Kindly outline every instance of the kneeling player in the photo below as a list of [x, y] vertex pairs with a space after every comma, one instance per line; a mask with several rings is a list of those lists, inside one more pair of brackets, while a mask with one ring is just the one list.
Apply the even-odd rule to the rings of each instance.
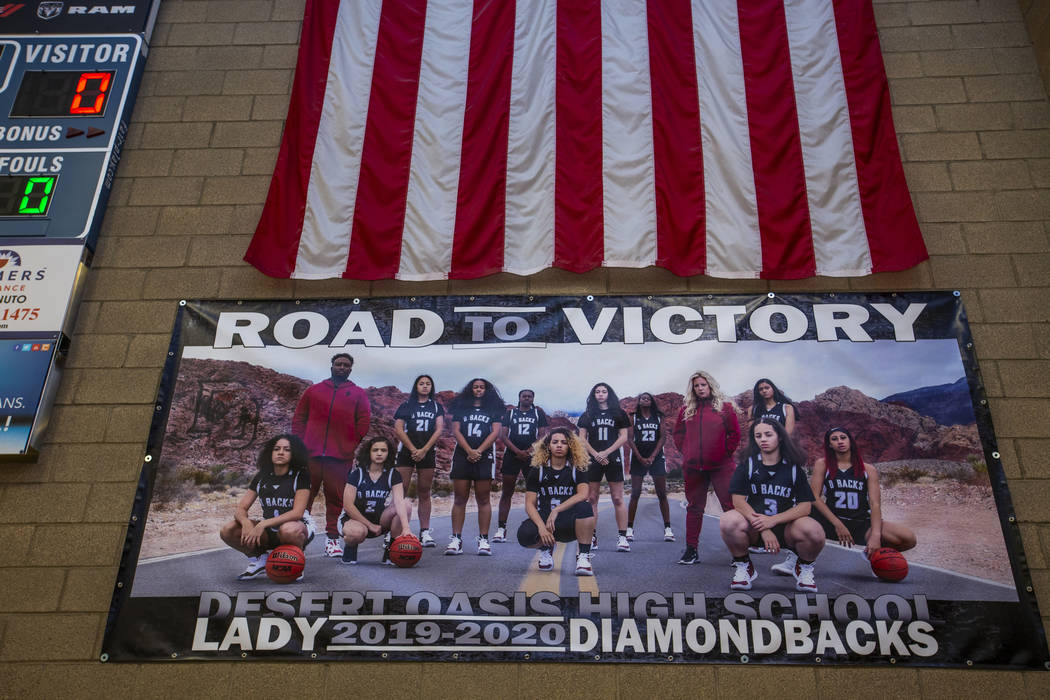
[[733, 557], [734, 572], [731, 584], [732, 590], [749, 590], [757, 574], [747, 548], [760, 542], [768, 552], [775, 553], [783, 546], [792, 547], [798, 556], [793, 571], [798, 591], [817, 592], [813, 563], [825, 544], [824, 532], [818, 523], [809, 516], [813, 497], [803, 464], [806, 459], [778, 421], [763, 417], [751, 428], [748, 455], [739, 465], [729, 481], [734, 510], [725, 512], [720, 519], [721, 535]]
[[[903, 552], [916, 546], [916, 536], [912, 530], [903, 525], [883, 520], [881, 514], [881, 499], [877, 469], [863, 462], [855, 442], [846, 428], [834, 427], [826, 431], [824, 438], [824, 457], [816, 461], [810, 483], [813, 493], [823, 496], [815, 500], [813, 518], [822, 526], [827, 538], [838, 541], [844, 547], [863, 543], [867, 557], [884, 545]], [[786, 560], [773, 570], [790, 569], [794, 563], [794, 554], [789, 552]]]
[[379, 435], [363, 442], [357, 453], [356, 467], [349, 472], [343, 498], [344, 511], [340, 516], [339, 525], [346, 541], [342, 558], [343, 563], [357, 564], [357, 546], [369, 538], [387, 534], [382, 559], [385, 564], [389, 559], [389, 545], [391, 538], [409, 532], [410, 506], [404, 498], [404, 489], [400, 474], [394, 467], [395, 462], [392, 441]]
[[588, 493], [587, 470], [590, 460], [582, 441], [568, 429], [556, 428], [534, 446], [531, 471], [527, 474], [525, 508], [528, 518], [519, 527], [517, 535], [520, 545], [530, 548], [540, 548], [539, 569], [546, 571], [553, 569], [553, 553], [556, 542], [578, 541], [578, 553], [575, 573], [579, 576], [594, 576], [590, 561], [591, 539], [594, 531], [595, 519], [593, 510], [587, 500]]
[[[248, 564], [237, 580], [247, 580], [264, 573], [269, 551], [282, 544], [289, 544], [304, 548], [313, 538], [312, 521], [304, 519], [310, 491], [307, 450], [300, 438], [290, 434], [283, 434], [270, 439], [261, 450], [257, 460], [258, 472], [237, 504], [234, 519], [223, 526], [219, 534], [223, 542], [248, 556]], [[249, 518], [248, 509], [259, 498], [263, 517], [261, 521]]]

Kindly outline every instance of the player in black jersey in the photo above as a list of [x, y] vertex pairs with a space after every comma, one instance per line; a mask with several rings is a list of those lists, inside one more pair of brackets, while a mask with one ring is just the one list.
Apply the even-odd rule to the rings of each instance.
[[475, 378], [468, 383], [453, 401], [451, 407], [453, 434], [456, 441], [450, 474], [453, 484], [454, 501], [451, 514], [452, 534], [445, 555], [458, 555], [463, 553], [462, 532], [471, 484], [473, 483], [478, 512], [479, 535], [478, 540], [478, 555], [491, 556], [491, 549], [488, 539], [491, 516], [490, 494], [492, 481], [495, 477], [495, 455], [494, 444], [501, 431], [506, 405], [496, 387], [484, 378]]
[[814, 499], [804, 467], [805, 457], [778, 421], [766, 418], [758, 421], [750, 431], [748, 455], [740, 462], [732, 477], [730, 487], [734, 509], [723, 513], [720, 520], [721, 536], [733, 557], [734, 574], [730, 585], [732, 590], [749, 590], [757, 574], [748, 552], [749, 546], [761, 542], [768, 552], [776, 553], [784, 546], [791, 546], [798, 555], [793, 573], [798, 591], [817, 593], [813, 563], [825, 545], [824, 532], [818, 523], [809, 516]]
[[355, 467], [348, 473], [343, 496], [344, 508], [338, 522], [345, 541], [342, 557], [343, 563], [357, 564], [357, 547], [367, 539], [387, 534], [381, 562], [387, 563], [390, 539], [409, 532], [411, 508], [404, 496], [404, 487], [398, 470], [394, 468], [394, 442], [384, 436], [377, 436], [362, 442], [357, 452]]
[[[289, 544], [304, 548], [314, 537], [312, 522], [304, 518], [310, 494], [310, 481], [307, 450], [301, 439], [291, 434], [281, 434], [272, 438], [263, 445], [257, 460], [258, 472], [237, 504], [234, 517], [221, 528], [220, 538], [229, 546], [247, 555], [249, 563], [237, 579], [246, 580], [264, 573], [269, 551], [278, 545]], [[261, 520], [250, 518], [248, 512], [257, 499], [263, 515]]]
[[[863, 462], [853, 437], [845, 427], [831, 427], [824, 435], [824, 457], [816, 461], [810, 481], [812, 492], [821, 495], [815, 501], [815, 510], [811, 516], [822, 526], [827, 539], [835, 540], [845, 547], [863, 543], [867, 557], [884, 545], [903, 552], [916, 546], [915, 532], [903, 525], [883, 520], [881, 516], [881, 499], [877, 469]], [[793, 565], [794, 553], [788, 553], [787, 559], [774, 570], [788, 569]]]
[[772, 418], [783, 424], [789, 436], [794, 434], [798, 411], [794, 404], [770, 379], [762, 378], [754, 384], [750, 417], [752, 426], [759, 420], [763, 418]]
[[663, 448], [667, 435], [666, 423], [663, 414], [652, 394], [646, 392], [639, 395], [637, 400], [636, 411], [632, 417], [633, 431], [633, 438], [630, 443], [631, 453], [630, 469], [632, 490], [628, 508], [627, 530], [626, 537], [629, 542], [634, 540], [633, 526], [645, 475], [651, 475], [664, 524], [664, 541], [672, 543], [675, 539], [670, 520], [670, 514], [666, 488], [666, 472]]
[[507, 410], [502, 425], [501, 441], [505, 448], [501, 467], [502, 483], [498, 514], [497, 530], [492, 540], [495, 544], [506, 542], [506, 525], [512, 503], [513, 495], [519, 473], [527, 476], [533, 452], [533, 443], [546, 434], [548, 419], [542, 408], [534, 405], [534, 390], [524, 389], [519, 392], [518, 406]]
[[578, 542], [578, 551], [575, 572], [577, 576], [594, 576], [589, 556], [595, 521], [594, 512], [587, 500], [588, 487], [586, 466], [590, 460], [583, 442], [567, 428], [555, 428], [544, 439], [537, 441], [532, 458], [532, 467], [526, 478], [526, 519], [519, 528], [517, 538], [521, 546], [540, 549], [538, 569], [547, 571], [554, 568], [553, 554], [557, 542]]
[[410, 485], [413, 471], [417, 472], [418, 513], [420, 525], [420, 541], [423, 547], [435, 547], [436, 543], [430, 531], [430, 520], [432, 505], [431, 495], [436, 463], [435, 446], [443, 431], [444, 425], [444, 407], [434, 398], [434, 381], [429, 375], [423, 374], [415, 379], [409, 398], [395, 411], [395, 432], [398, 440], [397, 467], [406, 491]]
[[[624, 468], [621, 449], [628, 441], [630, 422], [626, 413], [621, 407], [615, 391], [606, 383], [600, 382], [593, 387], [588, 395], [585, 411], [578, 420], [579, 435], [586, 445], [591, 460], [588, 478], [590, 485], [588, 498], [595, 514], [600, 493], [600, 484], [603, 476], [608, 483], [618, 529], [617, 551], [630, 552], [630, 545], [627, 539], [627, 512], [623, 497]], [[597, 545], [596, 534], [592, 541], [592, 551]]]

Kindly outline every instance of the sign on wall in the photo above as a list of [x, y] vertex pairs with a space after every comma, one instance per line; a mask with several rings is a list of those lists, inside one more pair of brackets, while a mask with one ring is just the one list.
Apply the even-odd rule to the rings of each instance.
[[[423, 297], [343, 300], [186, 303], [177, 320], [103, 647], [103, 659], [266, 658], [846, 663], [1038, 666], [1049, 659], [1038, 615], [961, 302], [949, 292], [948, 293], [631, 297]], [[310, 386], [332, 381], [334, 354], [352, 354], [351, 380], [368, 397], [367, 434], [395, 437], [395, 415], [422, 374], [430, 376], [446, 418], [436, 449], [430, 531], [439, 541], [410, 569], [383, 565], [383, 537], [365, 539], [352, 566], [325, 554], [327, 518], [323, 494], [311, 506], [319, 534], [306, 546], [303, 579], [283, 584], [250, 572], [247, 556], [219, 539], [251, 485], [268, 440], [303, 426], [302, 397]], [[592, 440], [604, 424], [584, 415], [599, 383], [613, 390], [607, 409], [618, 436], [618, 407], [638, 425], [640, 396], [648, 394], [663, 415], [665, 475], [672, 543], [651, 474], [632, 487], [630, 456], [624, 478], [610, 447], [596, 514], [598, 546], [588, 559], [594, 576], [580, 575], [577, 542], [558, 543], [550, 558], [519, 544], [518, 531], [526, 516], [523, 476], [510, 503], [506, 542], [494, 542], [500, 493], [493, 491], [489, 529], [470, 496], [461, 528], [463, 555], [448, 556], [458, 485], [453, 422], [466, 437], [476, 429], [469, 408], [457, 409], [457, 395], [471, 403], [477, 377], [510, 408], [530, 389], [552, 428], [589, 426]], [[709, 455], [693, 438], [671, 440], [700, 370], [723, 411], [700, 432], [727, 454], [700, 458], [700, 467], [750, 474], [738, 494], [748, 503], [724, 513], [719, 490], [696, 489], [696, 454]], [[845, 473], [817, 498], [833, 513], [858, 519], [852, 535], [810, 524], [804, 480], [828, 456], [840, 462], [832, 444], [844, 433], [869, 469]], [[753, 521], [748, 542], [768, 544], [759, 531], [771, 524], [779, 546], [794, 546], [811, 575], [777, 571], [787, 552], [741, 551], [733, 520], [741, 513], [775, 519]], [[790, 437], [779, 432], [776, 450], [752, 428], [751, 411], [763, 382], [778, 388], [776, 406], [758, 412], [796, 417]], [[903, 550], [908, 572], [897, 583], [877, 578], [863, 550], [893, 544]], [[617, 518], [621, 488], [625, 506], [637, 495], [629, 547], [621, 546]], [[419, 533], [418, 483], [408, 488], [412, 533]], [[874, 538], [869, 506], [878, 500], [882, 535]], [[684, 566], [684, 548], [695, 543], [699, 562]], [[734, 558], [758, 576], [740, 582]], [[496, 479], [507, 456], [497, 440]], [[770, 460], [768, 476], [747, 467]], [[643, 427], [625, 431], [643, 442]], [[478, 535], [489, 535], [487, 557]], [[488, 471], [472, 487], [488, 486]]]

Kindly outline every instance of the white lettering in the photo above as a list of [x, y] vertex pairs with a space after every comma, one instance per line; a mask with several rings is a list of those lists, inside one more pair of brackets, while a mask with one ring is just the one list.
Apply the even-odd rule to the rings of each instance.
[[269, 326], [269, 319], [265, 314], [252, 312], [221, 312], [216, 325], [214, 348], [233, 348], [233, 338], [239, 337], [243, 348], [261, 348], [265, 346], [259, 334]]
[[650, 327], [654, 335], [663, 342], [681, 344], [695, 341], [699, 339], [702, 333], [702, 329], [696, 328], [687, 328], [678, 333], [673, 332], [670, 325], [672, 318], [679, 317], [686, 321], [701, 321], [702, 317], [699, 311], [690, 307], [680, 306], [670, 306], [661, 308], [654, 312], [650, 320]]
[[[361, 340], [366, 347], [383, 347], [384, 344], [375, 320], [371, 312], [363, 311], [355, 311], [350, 313], [335, 337], [329, 345], [334, 348], [344, 347], [354, 340]], [[321, 338], [327, 333], [327, 320], [326, 329]]]

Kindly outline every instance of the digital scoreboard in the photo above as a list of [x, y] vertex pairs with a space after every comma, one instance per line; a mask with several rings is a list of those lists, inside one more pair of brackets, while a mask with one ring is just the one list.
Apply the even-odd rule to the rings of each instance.
[[145, 46], [140, 35], [0, 35], [0, 244], [4, 237], [77, 239], [93, 250], [126, 135], [131, 110], [145, 61]]

